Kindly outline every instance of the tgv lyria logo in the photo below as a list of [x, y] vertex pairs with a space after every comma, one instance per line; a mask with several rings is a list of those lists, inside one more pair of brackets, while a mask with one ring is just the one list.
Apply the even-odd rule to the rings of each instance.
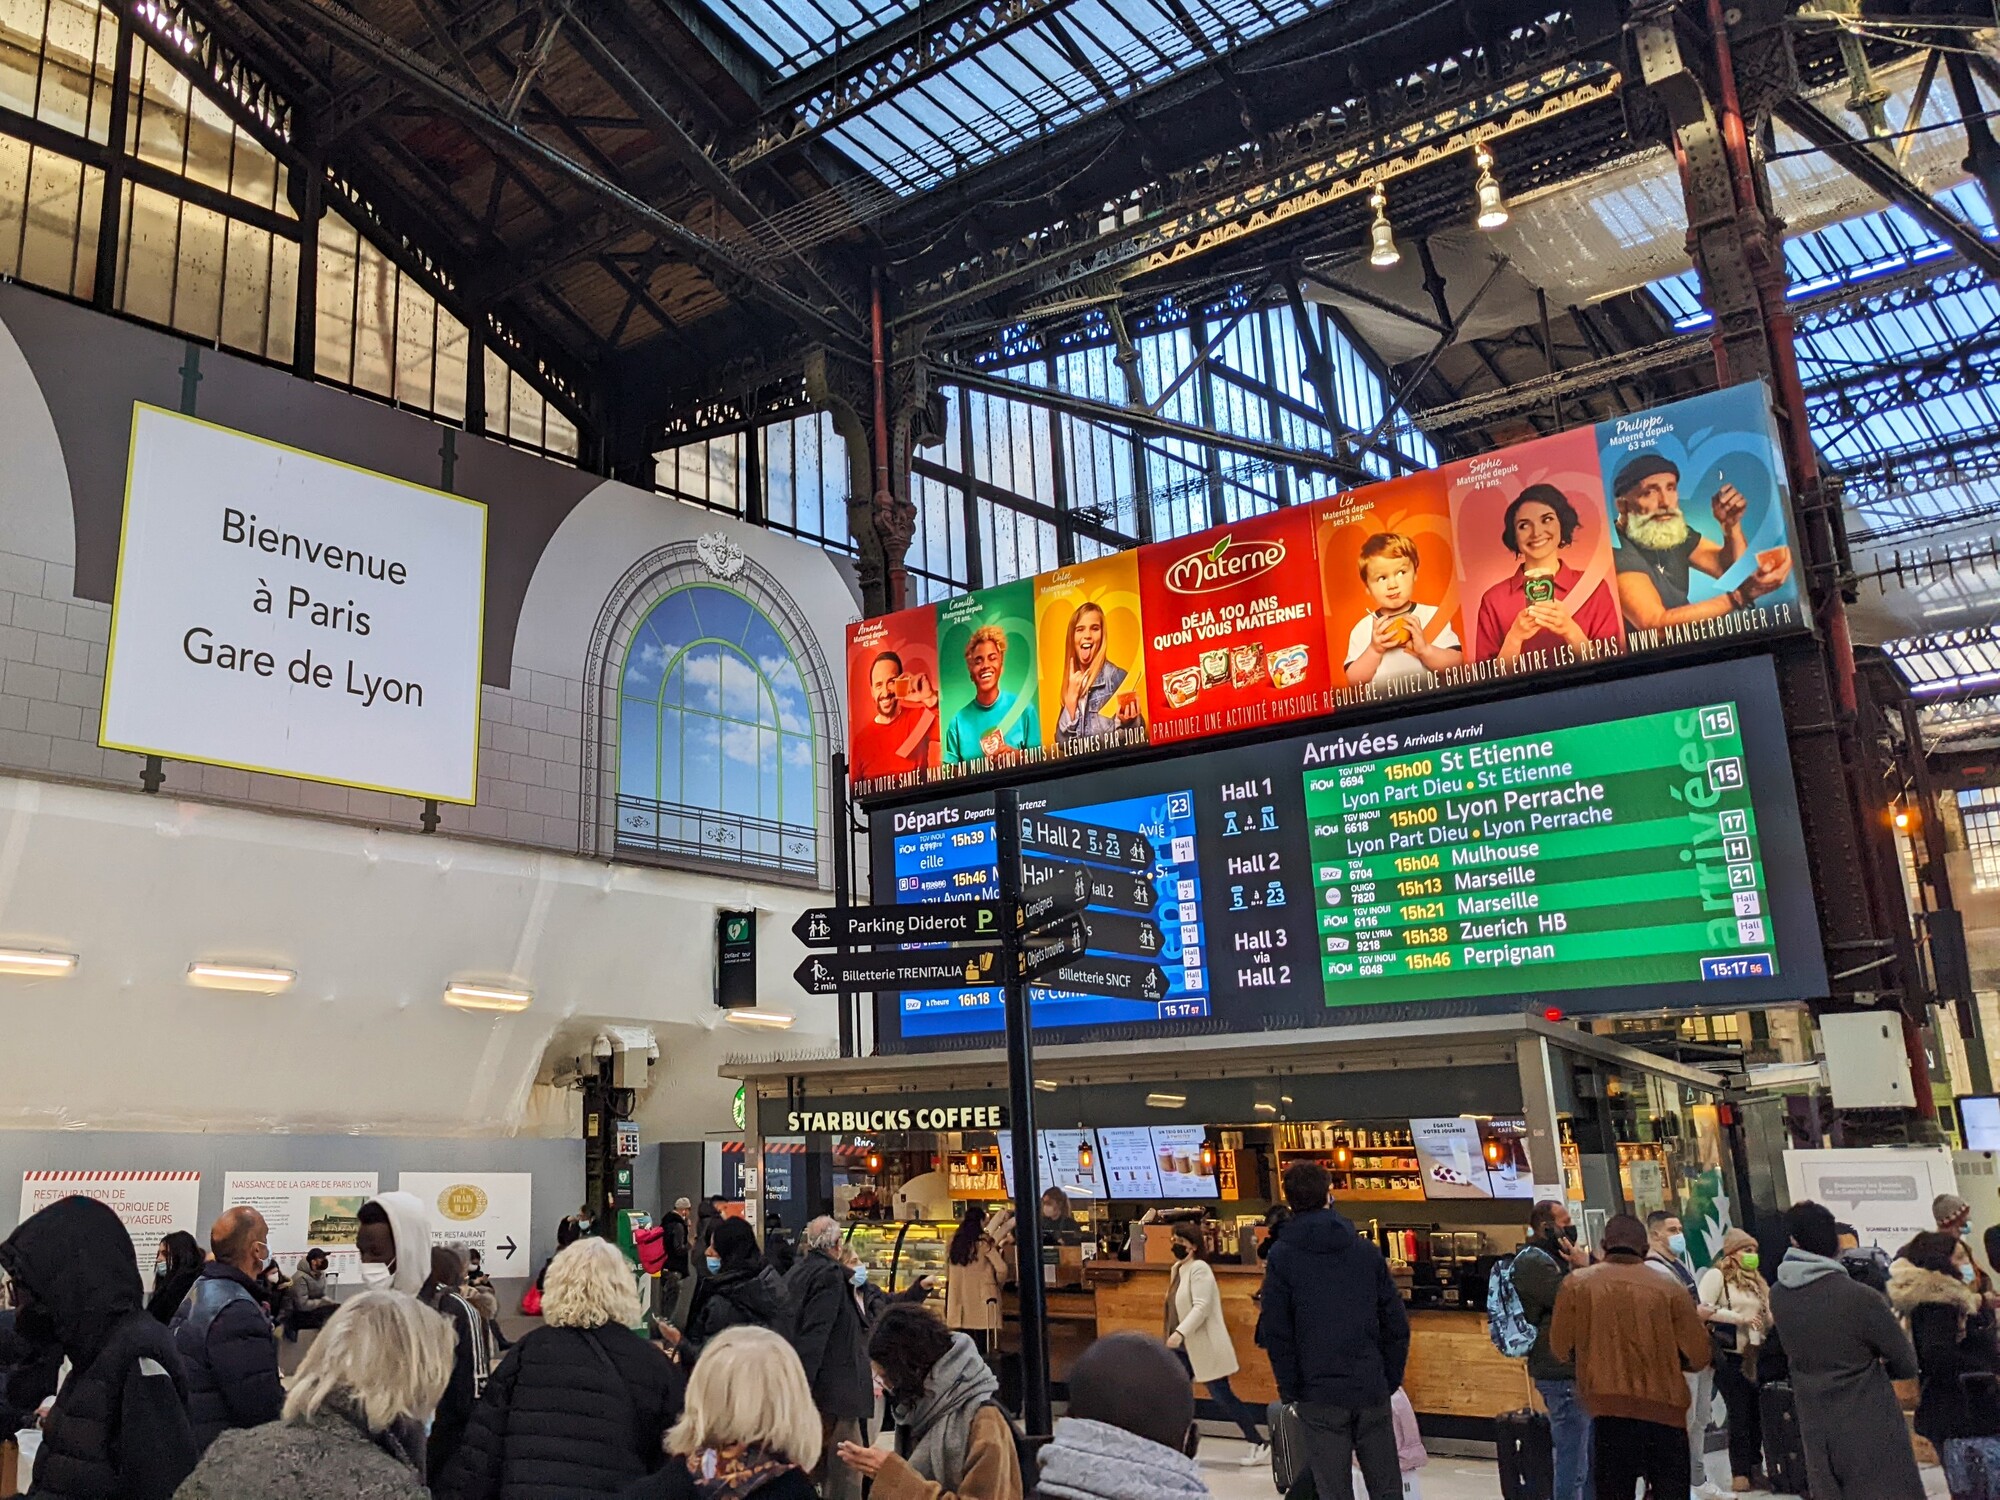
[[1236, 545], [1233, 536], [1224, 535], [1206, 550], [1187, 554], [1170, 564], [1163, 576], [1168, 590], [1184, 594], [1199, 594], [1235, 585], [1277, 568], [1287, 555], [1283, 541], [1269, 540]]

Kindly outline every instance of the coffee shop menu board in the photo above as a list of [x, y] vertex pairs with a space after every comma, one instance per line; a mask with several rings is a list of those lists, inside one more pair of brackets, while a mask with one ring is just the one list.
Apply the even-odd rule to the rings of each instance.
[[1558, 435], [849, 626], [850, 776], [860, 796], [910, 792], [986, 771], [1064, 762], [1114, 750], [1242, 733], [1442, 689], [1803, 626], [1785, 475], [1766, 386], [1754, 382]]
[[[1826, 981], [1774, 673], [1768, 658], [1750, 658], [1631, 678], [1032, 783], [1022, 788], [1024, 881], [1083, 894], [1087, 954], [1028, 990], [1036, 1028], [1066, 1039], [1453, 1016], [1559, 1007], [1571, 1012], [1772, 1004], [1823, 994]], [[871, 831], [876, 900], [900, 903], [990, 897], [997, 892], [992, 793], [970, 792], [878, 811]], [[880, 994], [877, 1031], [885, 1048], [908, 1050], [1002, 1029], [1003, 994], [995, 987]]]
[[[1040, 1154], [1040, 1179], [1042, 1190], [1055, 1186], [1074, 1198], [1102, 1199], [1108, 1196], [1102, 1156], [1096, 1143], [1094, 1132], [1088, 1129], [1056, 1129], [1037, 1131]], [[1015, 1194], [1012, 1134], [1002, 1132], [998, 1138], [1006, 1193], [1010, 1198]], [[1090, 1170], [1086, 1173], [1080, 1167], [1080, 1147], [1086, 1142], [1090, 1143], [1092, 1158]]]

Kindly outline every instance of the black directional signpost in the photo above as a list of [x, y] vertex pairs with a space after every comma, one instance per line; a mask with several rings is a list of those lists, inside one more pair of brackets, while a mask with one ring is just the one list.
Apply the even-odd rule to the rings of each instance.
[[808, 947], [829, 947], [878, 943], [997, 941], [1004, 918], [1003, 902], [963, 901], [946, 903], [898, 906], [855, 906], [807, 909], [792, 926], [793, 934]]
[[847, 955], [811, 954], [794, 970], [794, 978], [808, 994], [823, 995], [990, 984], [1001, 980], [1002, 953], [998, 947], [957, 947]]

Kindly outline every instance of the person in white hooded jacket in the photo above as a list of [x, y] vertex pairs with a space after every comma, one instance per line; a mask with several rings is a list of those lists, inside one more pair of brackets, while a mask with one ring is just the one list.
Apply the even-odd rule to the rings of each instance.
[[355, 1240], [363, 1286], [369, 1289], [397, 1290], [416, 1297], [432, 1273], [432, 1259], [429, 1226], [420, 1200], [408, 1192], [385, 1192], [363, 1204], [358, 1212], [359, 1226]]
[[1055, 1423], [1053, 1438], [1040, 1451], [1035, 1500], [1205, 1500], [1209, 1494], [1199, 1465], [1187, 1453], [1193, 1445], [1195, 1410], [1193, 1389], [1185, 1369], [1161, 1341], [1137, 1332], [1119, 1332], [1099, 1339], [1071, 1366], [1069, 1414]]

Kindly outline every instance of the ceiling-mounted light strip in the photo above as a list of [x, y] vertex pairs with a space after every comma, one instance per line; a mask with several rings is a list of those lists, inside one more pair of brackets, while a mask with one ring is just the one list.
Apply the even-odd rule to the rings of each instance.
[[202, 962], [189, 964], [186, 973], [188, 983], [199, 987], [252, 993], [273, 994], [287, 990], [297, 979], [295, 971], [273, 967]]
[[1178, 1109], [1186, 1106], [1187, 1098], [1184, 1094], [1162, 1092], [1151, 1092], [1146, 1095], [1145, 1102], [1148, 1107], [1163, 1109]]
[[506, 1013], [516, 1013], [528, 1008], [532, 1001], [532, 992], [491, 986], [460, 983], [451, 983], [446, 986], [443, 999], [448, 1005], [467, 1010]]
[[77, 954], [42, 950], [0, 948], [0, 974], [46, 977], [66, 976], [74, 972], [78, 963]]
[[795, 1016], [787, 1013], [759, 1008], [741, 1008], [729, 1010], [727, 1018], [730, 1023], [743, 1026], [770, 1029], [787, 1029], [795, 1024]]

